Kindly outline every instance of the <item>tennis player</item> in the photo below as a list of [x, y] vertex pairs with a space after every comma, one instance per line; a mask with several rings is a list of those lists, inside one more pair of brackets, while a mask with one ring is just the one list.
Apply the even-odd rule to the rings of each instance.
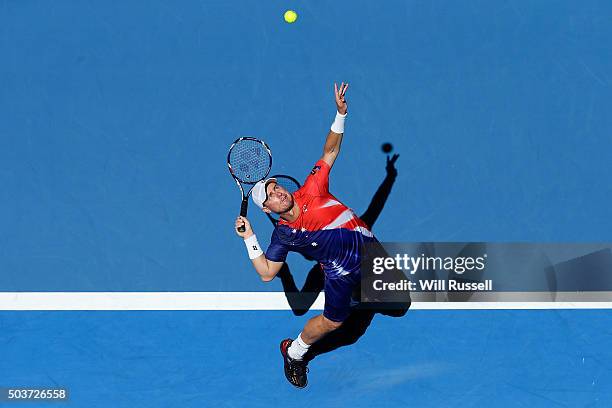
[[[235, 223], [236, 233], [243, 238], [253, 265], [263, 281], [271, 281], [281, 269], [289, 251], [297, 252], [316, 260], [321, 264], [325, 275], [325, 304], [323, 313], [309, 320], [296, 339], [285, 339], [280, 344], [286, 378], [295, 386], [303, 389], [307, 384], [307, 364], [304, 357], [311, 345], [341, 326], [357, 302], [352, 295], [359, 286], [360, 281], [361, 245], [366, 242], [377, 242], [367, 225], [329, 192], [329, 173], [339, 153], [343, 136], [347, 107], [345, 96], [349, 84], [342, 83], [339, 88], [335, 83], [334, 88], [337, 113], [325, 143], [322, 157], [318, 160], [301, 188], [292, 194], [279, 185], [274, 178], [260, 181], [253, 189], [252, 196], [254, 202], [265, 212], [279, 214], [280, 220], [272, 235], [270, 245], [264, 255], [247, 218], [238, 216]], [[245, 225], [245, 231], [241, 233], [236, 230], [241, 225]]]

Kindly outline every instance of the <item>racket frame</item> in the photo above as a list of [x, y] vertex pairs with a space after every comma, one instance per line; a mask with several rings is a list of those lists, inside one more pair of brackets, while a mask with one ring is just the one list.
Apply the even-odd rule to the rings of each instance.
[[[272, 168], [272, 155], [269, 146], [262, 140], [248, 136], [244, 136], [235, 140], [230, 146], [227, 157], [227, 163], [230, 174], [238, 186], [240, 190], [242, 197], [240, 216], [245, 217], [247, 216], [248, 208], [248, 199], [255, 184], [262, 180], [266, 179]], [[261, 144], [264, 148], [268, 155], [269, 161], [268, 169], [263, 177], [254, 181], [244, 181], [238, 178], [235, 174], [230, 161], [232, 150], [237, 144], [245, 140], [250, 140]], [[251, 187], [246, 194], [242, 184], [251, 185]], [[238, 228], [238, 232], [244, 232], [245, 230], [244, 224]]]

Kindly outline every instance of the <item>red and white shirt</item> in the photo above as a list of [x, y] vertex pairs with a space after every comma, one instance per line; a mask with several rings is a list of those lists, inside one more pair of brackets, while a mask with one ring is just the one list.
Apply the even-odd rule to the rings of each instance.
[[316, 164], [302, 187], [293, 194], [295, 202], [301, 210], [298, 218], [292, 223], [281, 220], [273, 232], [270, 245], [267, 250], [266, 255], [267, 259], [278, 262], [285, 261], [288, 251], [294, 251], [316, 260], [321, 264], [327, 277], [332, 279], [354, 273], [359, 273], [361, 260], [362, 244], [366, 242], [376, 242], [375, 238], [364, 222], [349, 208], [343, 204], [329, 192], [329, 177], [330, 167], [324, 160], [319, 160]]

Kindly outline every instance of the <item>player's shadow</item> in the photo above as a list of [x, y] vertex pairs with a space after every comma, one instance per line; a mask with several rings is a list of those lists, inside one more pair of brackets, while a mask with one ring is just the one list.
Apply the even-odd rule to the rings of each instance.
[[[311, 360], [317, 356], [347, 345], [354, 344], [365, 332], [369, 326], [375, 314], [379, 313], [395, 317], [403, 316], [407, 311], [409, 304], [400, 309], [390, 310], [377, 310], [371, 307], [365, 308], [355, 307], [349, 316], [340, 327], [312, 345], [304, 359]], [[308, 311], [324, 287], [325, 275], [319, 263], [315, 264], [309, 271], [302, 289], [298, 289], [287, 263], [285, 262], [277, 276], [281, 279], [282, 286], [291, 309], [296, 316], [302, 316]], [[398, 173], [394, 165], [400, 154], [395, 154], [391, 157], [387, 156], [386, 169], [386, 176], [375, 193], [367, 209], [359, 218], [371, 229], [379, 217], [390, 194]]]

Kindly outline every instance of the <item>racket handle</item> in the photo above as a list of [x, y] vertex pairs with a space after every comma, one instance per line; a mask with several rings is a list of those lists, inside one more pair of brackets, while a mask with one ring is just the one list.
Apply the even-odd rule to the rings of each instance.
[[[245, 217], [247, 216], [248, 204], [248, 198], [244, 198], [246, 199], [243, 199], [241, 205], [240, 216]], [[246, 228], [244, 224], [238, 227], [238, 232], [245, 232]]]

